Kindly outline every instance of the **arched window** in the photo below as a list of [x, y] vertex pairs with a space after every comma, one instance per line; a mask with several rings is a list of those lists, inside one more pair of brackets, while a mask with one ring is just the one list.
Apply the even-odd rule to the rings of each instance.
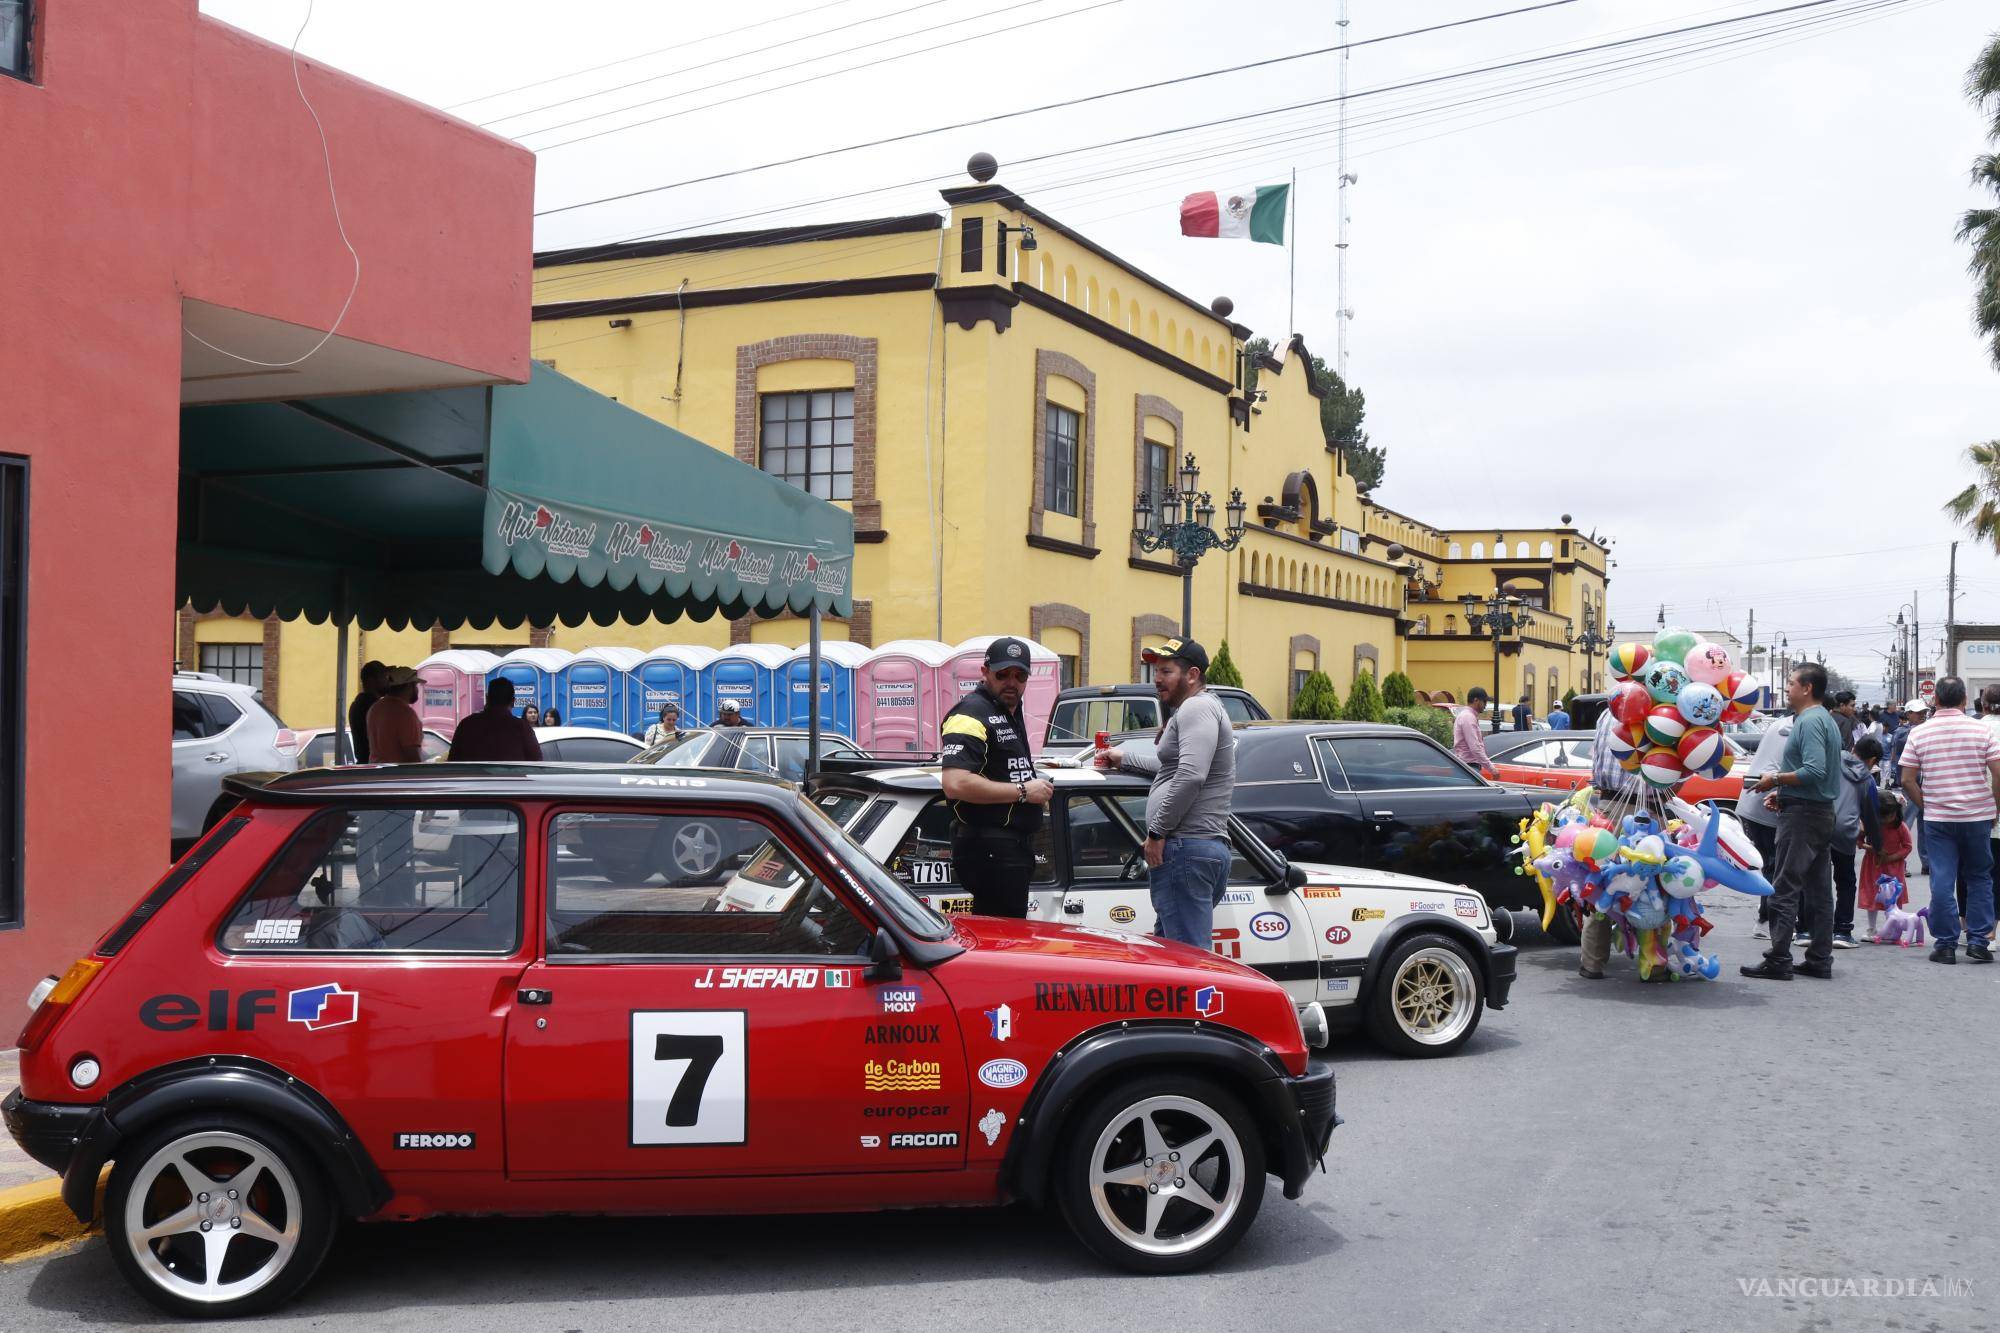
[[1080, 299], [1080, 287], [1076, 270], [1073, 266], [1066, 266], [1062, 274], [1060, 295], [1064, 302], [1074, 304]]
[[1539, 558], [1544, 559], [1552, 559], [1555, 551], [1552, 543], [1546, 540], [1540, 543], [1539, 552]]
[[1169, 350], [1177, 350], [1178, 330], [1176, 321], [1170, 318], [1166, 326], [1165, 348]]
[[1456, 615], [1447, 613], [1444, 619], [1445, 631], [1448, 635], [1456, 635], [1458, 632], [1458, 627]]
[[1146, 318], [1146, 339], [1156, 345], [1160, 342], [1159, 317], [1157, 311], [1149, 311]]
[[1037, 270], [1036, 288], [1047, 293], [1056, 284], [1055, 271], [1052, 257], [1044, 253], [1040, 258]]
[[1530, 549], [1528, 541], [1518, 541], [1514, 550], [1516, 559], [1525, 559], [1529, 558]]
[[1483, 542], [1473, 542], [1471, 549], [1471, 559], [1478, 560], [1484, 559], [1485, 555], [1485, 548]]
[[1094, 314], [1098, 313], [1099, 292], [1096, 280], [1093, 276], [1087, 280], [1084, 287], [1084, 308], [1086, 312]]
[[1447, 558], [1455, 560], [1463, 557], [1463, 551], [1461, 543], [1454, 541], [1449, 544], [1447, 551]]

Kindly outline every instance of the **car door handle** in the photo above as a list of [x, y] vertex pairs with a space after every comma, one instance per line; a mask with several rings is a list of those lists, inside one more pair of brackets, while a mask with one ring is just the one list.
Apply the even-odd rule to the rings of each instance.
[[1085, 904], [1079, 900], [1067, 900], [1063, 906], [1063, 910], [1066, 914], [1077, 915], [1084, 914]]
[[538, 988], [522, 988], [517, 991], [517, 1001], [524, 1005], [533, 1005], [546, 1006], [552, 1003], [552, 990]]
[[1376, 810], [1371, 812], [1371, 817], [1378, 819], [1390, 819], [1395, 817], [1394, 811], [1390, 810]]
[[225, 752], [213, 752], [203, 756], [204, 762], [212, 763], [223, 762], [227, 760], [230, 756]]

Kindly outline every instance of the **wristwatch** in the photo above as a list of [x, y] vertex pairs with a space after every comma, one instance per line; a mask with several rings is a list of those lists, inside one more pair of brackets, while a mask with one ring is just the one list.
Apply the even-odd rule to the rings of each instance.
[[1162, 832], [1151, 830], [1147, 830], [1147, 840], [1155, 840], [1164, 841], [1168, 835]]
[[1028, 799], [1026, 789], [1026, 780], [1017, 779], [1016, 783], [1018, 792], [1016, 803], [1026, 803]]

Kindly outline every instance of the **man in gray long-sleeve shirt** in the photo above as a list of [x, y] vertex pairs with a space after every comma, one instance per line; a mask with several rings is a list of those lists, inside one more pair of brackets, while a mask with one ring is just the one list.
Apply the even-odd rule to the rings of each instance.
[[1212, 946], [1212, 911], [1225, 894], [1231, 857], [1227, 826], [1235, 775], [1233, 730], [1223, 707], [1203, 688], [1209, 658], [1202, 646], [1189, 639], [1173, 638], [1142, 655], [1153, 668], [1153, 680], [1164, 710], [1172, 712], [1158, 739], [1156, 766], [1112, 748], [1099, 757], [1100, 766], [1152, 773], [1154, 780], [1147, 800], [1145, 857], [1150, 870], [1150, 891], [1158, 920], [1156, 934], [1206, 950]]

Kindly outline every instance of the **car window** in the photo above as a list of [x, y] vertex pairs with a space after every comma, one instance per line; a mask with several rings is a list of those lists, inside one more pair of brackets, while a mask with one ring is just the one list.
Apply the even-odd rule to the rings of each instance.
[[[802, 737], [781, 737], [775, 741], [776, 758], [774, 766], [778, 776], [792, 782], [802, 781], [805, 775], [807, 756], [807, 740]], [[826, 753], [823, 746], [822, 754]]]
[[549, 872], [548, 945], [551, 960], [585, 956], [684, 955], [856, 957], [865, 954], [869, 931], [767, 826], [745, 817], [577, 811], [558, 815], [552, 824]]
[[1335, 759], [1352, 789], [1359, 792], [1412, 789], [1475, 787], [1478, 781], [1445, 751], [1418, 738], [1390, 737], [1321, 738], [1316, 742]]
[[1066, 701], [1058, 705], [1051, 723], [1050, 740], [1090, 741], [1100, 731], [1112, 734], [1154, 730], [1160, 725], [1157, 699], [1142, 697], [1111, 697], [1100, 699], [1082, 699]]
[[[445, 757], [449, 753], [450, 742], [436, 733], [424, 731], [421, 743], [421, 759], [427, 762]], [[620, 762], [624, 755], [631, 753], [631, 747], [621, 747]], [[330, 746], [331, 736], [326, 738]]]
[[1587, 768], [1591, 767], [1594, 748], [1594, 738], [1573, 740], [1560, 743], [1563, 751], [1562, 766], [1572, 768]]
[[1052, 713], [1047, 737], [1052, 740], [1086, 740], [1090, 738], [1081, 730], [1083, 708], [1083, 700], [1058, 703]]
[[201, 708], [198, 698], [194, 694], [177, 690], [173, 692], [172, 738], [176, 741], [199, 739], [211, 734], [210, 723]]
[[227, 952], [506, 953], [517, 947], [522, 877], [520, 818], [514, 810], [499, 807], [332, 809], [317, 813], [288, 841], [226, 921], [218, 943]]
[[1525, 766], [1547, 766], [1561, 761], [1559, 743], [1543, 741], [1509, 748], [1493, 756], [1496, 761]]
[[[1092, 881], [1129, 882], [1145, 881], [1146, 873], [1141, 836], [1128, 826], [1129, 812], [1122, 819], [1105, 799], [1087, 794], [1071, 795], [1066, 804], [1067, 820], [1066, 837], [1071, 880], [1080, 884]], [[1140, 797], [1136, 818], [1143, 821], [1144, 801]]]
[[[952, 829], [954, 821], [947, 802], [941, 797], [927, 802], [886, 862], [890, 872], [905, 883], [921, 891], [949, 888], [960, 884], [952, 866]], [[1053, 883], [1055, 878], [1050, 821], [1045, 817], [1031, 842], [1034, 865], [1032, 883]]]
[[209, 735], [219, 734], [233, 726], [243, 715], [242, 709], [232, 700], [225, 696], [213, 694], [196, 695], [209, 724]]
[[845, 828], [853, 818], [869, 802], [866, 794], [849, 791], [832, 790], [821, 792], [813, 798], [812, 804], [831, 822], [838, 826]]
[[1304, 736], [1295, 733], [1238, 732], [1235, 750], [1237, 782], [1310, 782], [1316, 779], [1312, 753]]
[[330, 762], [333, 751], [333, 735], [329, 733], [311, 739], [299, 753], [299, 766], [303, 768], [327, 766]]
[[559, 748], [561, 760], [565, 762], [618, 764], [626, 761], [633, 752], [633, 747], [619, 740], [584, 737], [569, 737], [556, 742], [543, 743], [544, 759], [558, 757], [548, 753], [553, 748]]
[[1233, 722], [1245, 722], [1258, 720], [1246, 699], [1238, 695], [1223, 693], [1216, 696], [1227, 716]]
[[685, 733], [675, 739], [639, 753], [630, 760], [633, 764], [678, 767], [694, 767], [703, 765], [703, 757], [717, 733], [700, 731]]
[[769, 736], [757, 735], [742, 738], [740, 742], [740, 756], [733, 766], [743, 770], [761, 773], [771, 773], [775, 771], [772, 761], [772, 742]]

